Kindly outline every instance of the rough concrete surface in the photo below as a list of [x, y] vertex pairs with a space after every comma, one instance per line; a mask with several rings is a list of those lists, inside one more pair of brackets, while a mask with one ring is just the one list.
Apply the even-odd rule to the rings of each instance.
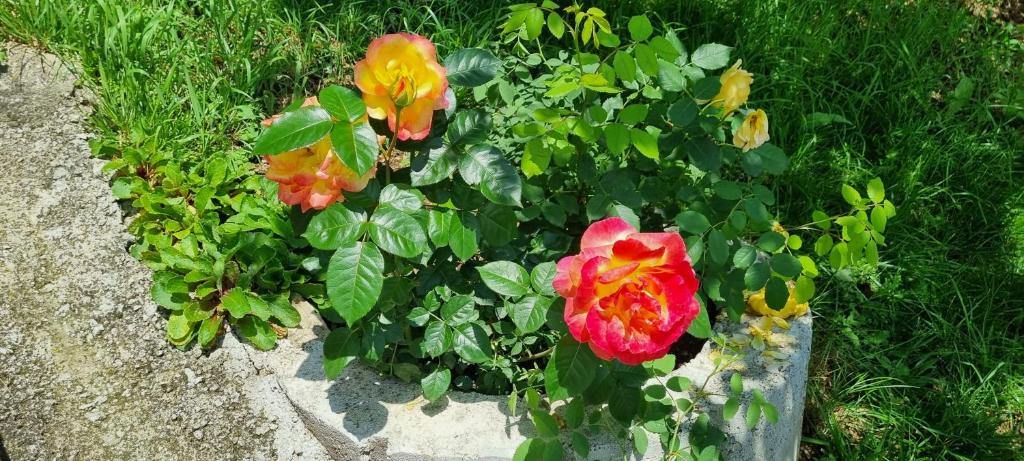
[[53, 57], [20, 46], [0, 44], [10, 59], [0, 69], [0, 437], [12, 460], [59, 459], [327, 459], [321, 447], [309, 438], [278, 387], [259, 376], [242, 347], [228, 337], [225, 347], [205, 356], [197, 347], [185, 353], [174, 348], [163, 338], [165, 320], [149, 297], [150, 271], [125, 251], [131, 237], [124, 230], [121, 211], [110, 192], [108, 176], [101, 172], [102, 161], [91, 159], [83, 122], [89, 111], [90, 94], [75, 85], [74, 73]]

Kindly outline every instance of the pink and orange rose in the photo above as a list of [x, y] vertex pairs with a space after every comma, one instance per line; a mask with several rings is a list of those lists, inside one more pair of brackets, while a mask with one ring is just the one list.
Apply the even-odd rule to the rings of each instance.
[[[267, 178], [278, 183], [278, 196], [281, 201], [289, 205], [300, 205], [304, 213], [311, 208], [322, 209], [344, 198], [341, 191], [358, 192], [365, 188], [369, 180], [374, 177], [376, 169], [372, 169], [361, 177], [343, 164], [334, 153], [329, 135], [312, 145], [275, 155], [263, 156], [268, 163]], [[317, 98], [313, 97], [305, 100], [302, 106], [314, 106], [319, 105]], [[263, 121], [264, 126], [271, 126], [280, 116], [275, 116]]]
[[673, 344], [687, 329], [701, 308], [695, 297], [699, 284], [686, 251], [685, 243], [678, 233], [641, 233], [621, 218], [609, 218], [594, 223], [583, 233], [580, 254], [564, 257], [558, 262], [553, 287], [566, 301], [564, 317], [570, 332], [577, 341], [588, 344], [597, 357], [607, 360], [617, 359], [626, 364], [633, 365], [664, 356]]
[[429, 134], [434, 110], [447, 108], [449, 104], [445, 94], [448, 88], [446, 69], [437, 62], [435, 47], [429, 40], [418, 35], [408, 33], [386, 34], [369, 44], [366, 58], [355, 64], [355, 82], [361, 92], [369, 116], [376, 119], [386, 119], [389, 127], [401, 140], [422, 140]]

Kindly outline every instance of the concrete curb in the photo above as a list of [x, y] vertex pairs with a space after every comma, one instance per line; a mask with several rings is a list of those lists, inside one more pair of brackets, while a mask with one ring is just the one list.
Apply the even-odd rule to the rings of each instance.
[[[259, 352], [246, 348], [256, 367], [273, 376], [305, 427], [335, 460], [508, 460], [523, 440], [534, 433], [531, 422], [508, 411], [506, 397], [452, 391], [441, 401], [431, 403], [422, 399], [418, 385], [402, 383], [355, 362], [335, 382], [327, 381], [322, 370], [322, 342], [328, 331], [313, 307], [301, 302], [297, 306], [304, 322], [271, 352]], [[795, 459], [799, 443], [812, 328], [810, 315], [790, 320], [792, 343], [781, 350], [790, 353], [789, 362], [773, 369], [767, 368], [757, 354], [750, 354], [736, 365], [744, 369], [745, 397], [738, 416], [727, 422], [722, 421], [720, 405], [715, 405], [711, 415], [714, 423], [725, 431], [728, 438], [723, 447], [726, 459], [735, 460], [765, 459], [776, 460]], [[762, 420], [752, 431], [746, 429], [742, 418], [755, 388], [779, 409], [780, 421], [774, 425]], [[713, 368], [710, 342], [696, 358], [671, 374], [688, 377], [695, 383], [703, 383]], [[595, 434], [591, 439], [591, 459], [623, 458], [623, 454], [617, 442]], [[726, 394], [731, 372], [726, 371], [709, 380], [707, 391]], [[656, 437], [652, 433], [650, 447], [642, 458], [632, 454], [631, 459], [655, 460], [663, 457]], [[742, 326], [720, 322], [719, 331], [737, 331]], [[721, 404], [725, 399], [712, 396], [712, 403]]]

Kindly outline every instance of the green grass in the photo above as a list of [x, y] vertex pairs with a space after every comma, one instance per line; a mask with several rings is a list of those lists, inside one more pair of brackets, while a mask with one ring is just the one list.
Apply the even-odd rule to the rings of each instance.
[[[770, 115], [772, 140], [793, 154], [793, 169], [779, 185], [789, 222], [806, 222], [812, 208], [842, 208], [837, 186], [843, 182], [859, 185], [880, 175], [901, 212], [887, 232], [890, 244], [882, 252], [887, 266], [877, 274], [863, 274], [861, 285], [827, 284], [814, 304], [816, 334], [805, 424], [805, 453], [826, 459], [1024, 459], [1024, 168], [1024, 48], [1021, 30], [973, 17], [956, 1], [807, 0], [799, 2], [708, 0], [687, 2], [667, 1], [619, 2], [605, 9], [621, 23], [640, 10], [685, 30], [680, 34], [688, 45], [713, 40], [738, 46], [737, 53], [756, 74], [754, 95]], [[502, 2], [373, 2], [253, 1], [55, 1], [0, 0], [0, 35], [80, 59], [89, 81], [103, 94], [93, 123], [101, 134], [130, 143], [142, 134], [156, 137], [159, 148], [196, 156], [233, 146], [252, 133], [256, 121], [295, 96], [350, 77], [349, 67], [372, 38], [387, 31], [407, 30], [430, 35], [441, 52], [493, 40]], [[806, 116], [813, 112], [840, 114], [851, 123], [815, 127]]]

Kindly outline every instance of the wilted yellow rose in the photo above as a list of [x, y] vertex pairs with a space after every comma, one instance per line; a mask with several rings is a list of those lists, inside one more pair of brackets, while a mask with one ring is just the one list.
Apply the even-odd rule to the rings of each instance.
[[769, 140], [768, 127], [768, 119], [766, 114], [762, 109], [758, 109], [747, 114], [741, 125], [734, 133], [733, 142], [734, 146], [741, 148], [744, 153], [760, 146]]
[[734, 111], [746, 103], [750, 92], [750, 86], [753, 81], [753, 74], [744, 70], [740, 66], [743, 60], [738, 60], [735, 64], [724, 72], [720, 78], [721, 87], [719, 92], [710, 102], [712, 106], [720, 108], [723, 114], [726, 115]]
[[789, 293], [789, 297], [785, 305], [782, 309], [777, 311], [769, 307], [765, 300], [765, 288], [751, 295], [747, 301], [748, 309], [752, 312], [763, 316], [783, 318], [783, 319], [802, 315], [808, 312], [809, 308], [809, 303], [797, 303], [794, 283], [788, 283]]
[[411, 33], [386, 34], [369, 44], [366, 58], [355, 64], [355, 83], [362, 92], [368, 115], [376, 119], [387, 119], [389, 128], [402, 140], [422, 140], [429, 134], [434, 110], [447, 108], [449, 103], [445, 95], [448, 88], [445, 68], [437, 62], [435, 47], [428, 39]]

